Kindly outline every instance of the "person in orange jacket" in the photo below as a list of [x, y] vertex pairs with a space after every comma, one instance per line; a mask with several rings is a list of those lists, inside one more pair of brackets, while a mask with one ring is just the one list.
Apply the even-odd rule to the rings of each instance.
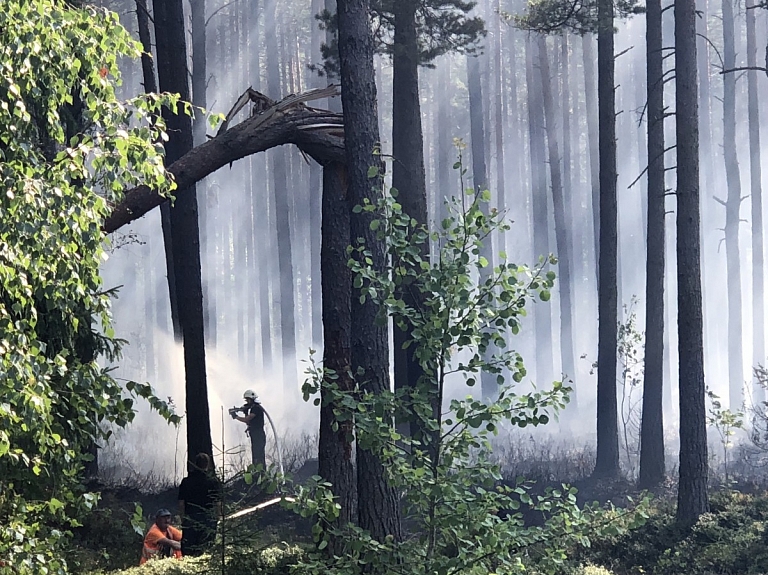
[[170, 525], [171, 521], [171, 514], [169, 510], [165, 509], [160, 509], [155, 516], [155, 522], [145, 536], [143, 545], [140, 566], [150, 560], [173, 556], [176, 560], [182, 558], [181, 546], [182, 532]]

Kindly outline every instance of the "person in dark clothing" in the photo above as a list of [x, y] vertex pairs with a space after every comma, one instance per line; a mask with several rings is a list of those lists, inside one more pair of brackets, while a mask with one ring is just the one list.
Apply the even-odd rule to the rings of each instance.
[[252, 462], [255, 465], [260, 464], [266, 468], [265, 452], [266, 444], [266, 434], [264, 429], [265, 419], [265, 414], [258, 396], [253, 390], [249, 389], [243, 395], [246, 403], [243, 409], [245, 415], [236, 417], [237, 420], [247, 424], [247, 432], [251, 440]]
[[183, 533], [181, 548], [184, 555], [196, 556], [202, 554], [207, 546], [213, 541], [215, 534], [217, 517], [220, 513], [220, 498], [221, 484], [213, 472], [210, 455], [203, 453], [198, 453], [195, 459], [195, 467], [180, 484], [178, 496], [180, 512], [183, 524]]

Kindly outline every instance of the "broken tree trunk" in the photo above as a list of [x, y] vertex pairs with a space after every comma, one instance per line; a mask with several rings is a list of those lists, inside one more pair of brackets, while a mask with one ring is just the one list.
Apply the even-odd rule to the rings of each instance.
[[[306, 107], [303, 102], [327, 97], [338, 93], [335, 86], [288, 97], [277, 103], [250, 88], [246, 93], [257, 108], [264, 111], [226, 130], [220, 130], [216, 137], [194, 148], [166, 168], [175, 178], [178, 191], [182, 193], [187, 187], [219, 169], [239, 159], [284, 144], [295, 144], [305, 153], [311, 156], [322, 165], [332, 162], [345, 163], [342, 114]], [[144, 185], [127, 191], [124, 198], [114, 209], [103, 225], [105, 232], [110, 233], [135, 220], [170, 199]]]

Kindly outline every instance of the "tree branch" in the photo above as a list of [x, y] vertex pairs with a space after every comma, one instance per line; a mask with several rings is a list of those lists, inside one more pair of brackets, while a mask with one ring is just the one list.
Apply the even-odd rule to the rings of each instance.
[[[277, 103], [259, 94], [265, 101], [273, 104], [261, 114], [252, 116], [193, 149], [167, 168], [177, 183], [176, 195], [185, 193], [188, 187], [224, 166], [244, 157], [284, 144], [295, 144], [304, 152], [323, 165], [332, 162], [345, 163], [343, 118], [341, 114], [307, 107], [301, 102], [328, 97], [328, 87], [297, 95], [292, 95]], [[103, 224], [104, 231], [110, 233], [139, 218], [169, 199], [146, 186], [141, 186], [128, 191]]]

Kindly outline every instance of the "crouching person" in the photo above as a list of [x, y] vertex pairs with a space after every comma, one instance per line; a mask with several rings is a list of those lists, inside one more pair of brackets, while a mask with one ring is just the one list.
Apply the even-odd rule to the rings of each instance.
[[155, 516], [155, 522], [145, 536], [144, 540], [140, 565], [145, 563], [149, 560], [171, 557], [178, 559], [182, 558], [181, 546], [182, 532], [170, 525], [171, 521], [171, 514], [169, 510], [165, 509], [160, 509]]

